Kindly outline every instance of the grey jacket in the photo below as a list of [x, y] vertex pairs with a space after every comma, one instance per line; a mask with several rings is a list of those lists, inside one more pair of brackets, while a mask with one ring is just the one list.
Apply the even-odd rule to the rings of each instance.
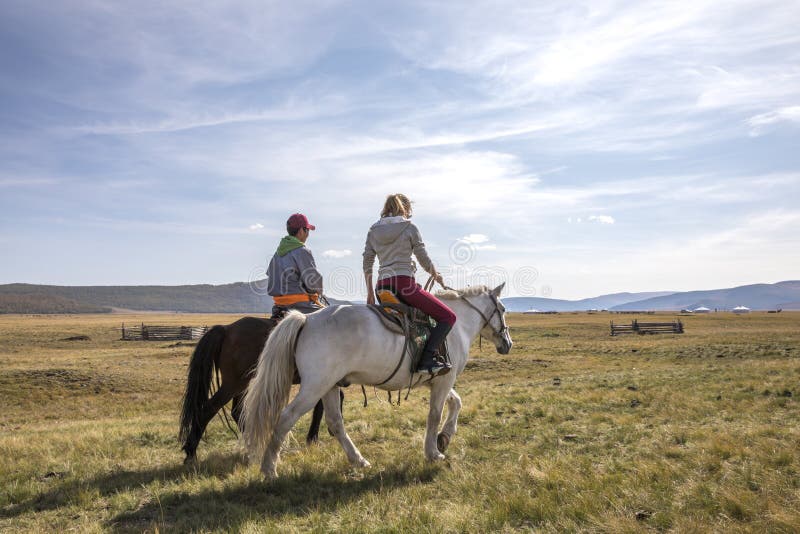
[[418, 229], [411, 221], [402, 217], [384, 217], [371, 226], [367, 236], [363, 256], [363, 271], [371, 275], [376, 255], [379, 260], [379, 267], [378, 280], [398, 275], [413, 276], [416, 270], [416, 265], [411, 258], [412, 252], [416, 257], [422, 268], [430, 274], [434, 269], [433, 263], [428, 255]]
[[282, 256], [274, 254], [267, 269], [268, 283], [267, 291], [270, 296], [306, 293], [323, 293], [323, 279], [316, 267], [311, 251], [304, 246], [293, 250]]

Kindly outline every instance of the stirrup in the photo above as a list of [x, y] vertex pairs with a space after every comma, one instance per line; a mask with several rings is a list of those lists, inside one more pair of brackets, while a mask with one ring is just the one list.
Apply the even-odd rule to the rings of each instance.
[[419, 373], [427, 373], [434, 376], [441, 376], [447, 374], [451, 369], [451, 365], [437, 357], [428, 364], [424, 364], [420, 365], [416, 372]]

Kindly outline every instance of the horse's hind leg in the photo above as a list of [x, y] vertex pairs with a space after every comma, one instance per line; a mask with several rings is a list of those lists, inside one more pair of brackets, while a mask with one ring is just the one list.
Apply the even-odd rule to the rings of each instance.
[[300, 390], [295, 397], [282, 412], [273, 432], [271, 440], [262, 458], [261, 470], [266, 478], [273, 479], [277, 477], [277, 465], [279, 461], [280, 450], [287, 434], [301, 416], [310, 411], [318, 401], [324, 391], [330, 387], [313, 386], [301, 383]]
[[313, 412], [312, 419], [307, 436], [306, 440], [307, 446], [318, 442], [319, 438], [319, 429], [324, 410], [322, 401], [321, 400], [316, 403]]
[[196, 450], [200, 440], [209, 422], [223, 406], [229, 402], [233, 396], [227, 389], [223, 386], [209, 399], [204, 403], [199, 411], [197, 418], [193, 423], [191, 431], [189, 435], [184, 449], [186, 453], [185, 464], [193, 464], [196, 460]]
[[[313, 412], [312, 421], [308, 432], [306, 441], [308, 446], [319, 441], [319, 430], [321, 421], [324, 411], [324, 406], [321, 399], [315, 406]], [[340, 398], [339, 406], [341, 411], [343, 407], [344, 394], [341, 388], [337, 388], [339, 392], [339, 400]], [[331, 436], [335, 436], [330, 426], [328, 426], [328, 431]]]
[[370, 463], [364, 458], [345, 431], [343, 421], [341, 409], [341, 400], [339, 388], [333, 388], [323, 397], [323, 401], [325, 408], [326, 422], [329, 429], [338, 440], [351, 464], [362, 467], [369, 467]]
[[446, 399], [448, 415], [441, 432], [437, 435], [437, 447], [440, 453], [444, 453], [457, 430], [457, 420], [462, 404], [460, 396], [456, 393], [454, 389], [451, 389]]
[[232, 402], [231, 415], [240, 431], [243, 431], [242, 424], [240, 421], [242, 408], [242, 404], [244, 393], [239, 394], [234, 396]]

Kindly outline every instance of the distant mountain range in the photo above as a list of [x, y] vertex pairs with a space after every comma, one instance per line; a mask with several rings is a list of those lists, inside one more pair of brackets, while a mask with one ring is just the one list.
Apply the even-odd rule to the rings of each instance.
[[[23, 284], [0, 285], [0, 313], [99, 313], [120, 310], [146, 311], [262, 314], [271, 311], [272, 299], [255, 288], [263, 287], [263, 281], [252, 284], [241, 282], [221, 285], [151, 286], [58, 286]], [[583, 311], [591, 309], [621, 311], [669, 310], [692, 309], [703, 306], [713, 309], [731, 309], [742, 304], [754, 310], [777, 309], [800, 310], [800, 281], [786, 281], [773, 284], [757, 284], [725, 289], [683, 292], [671, 292], [617, 293], [573, 301], [535, 297], [511, 297], [502, 299], [508, 311], [523, 312], [533, 308], [542, 311]], [[333, 304], [346, 302], [331, 299]]]
[[542, 311], [580, 311], [593, 309], [617, 311], [650, 311], [692, 309], [703, 306], [713, 309], [727, 310], [742, 305], [754, 310], [784, 309], [789, 310], [800, 310], [800, 281], [786, 281], [773, 284], [756, 284], [724, 289], [682, 292], [624, 293], [618, 293], [574, 301], [531, 297], [513, 297], [502, 299], [509, 311], [527, 311], [533, 308]]
[[702, 306], [712, 309], [730, 309], [742, 305], [754, 310], [785, 309], [800, 309], [800, 280], [779, 282], [774, 284], [754, 284], [725, 289], [683, 292], [626, 303], [610, 308], [617, 311], [634, 310], [669, 310], [692, 309]]
[[508, 311], [522, 312], [534, 309], [541, 311], [582, 311], [596, 309], [607, 309], [632, 302], [673, 294], [675, 292], [643, 292], [641, 293], [616, 293], [578, 300], [566, 300], [537, 297], [510, 297], [501, 299]]

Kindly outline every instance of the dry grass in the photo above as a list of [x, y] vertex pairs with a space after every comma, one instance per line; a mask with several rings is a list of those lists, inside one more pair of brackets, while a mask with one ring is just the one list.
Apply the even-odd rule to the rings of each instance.
[[[178, 410], [191, 346], [174, 346], [174, 342], [119, 342], [119, 316], [0, 317], [0, 530], [16, 531], [320, 531], [514, 531], [518, 530], [616, 532], [651, 530], [694, 531], [796, 532], [800, 526], [800, 434], [797, 397], [800, 391], [800, 313], [727, 315], [684, 318], [687, 334], [609, 338], [608, 315], [509, 316], [516, 347], [508, 357], [474, 346], [471, 362], [457, 384], [464, 402], [458, 435], [453, 440], [445, 463], [430, 465], [421, 459], [427, 391], [419, 390], [399, 407], [387, 404], [385, 394], [374, 395], [365, 409], [357, 387], [348, 389], [344, 415], [350, 435], [374, 467], [366, 470], [350, 469], [339, 446], [323, 431], [321, 445], [310, 448], [290, 439], [277, 482], [264, 483], [220, 421], [214, 421], [199, 451], [200, 467], [185, 470], [176, 439]], [[148, 323], [201, 325], [233, 322], [234, 316], [169, 316], [144, 317]], [[74, 335], [89, 335], [90, 341], [61, 341]], [[307, 416], [297, 434], [306, 432]]]

